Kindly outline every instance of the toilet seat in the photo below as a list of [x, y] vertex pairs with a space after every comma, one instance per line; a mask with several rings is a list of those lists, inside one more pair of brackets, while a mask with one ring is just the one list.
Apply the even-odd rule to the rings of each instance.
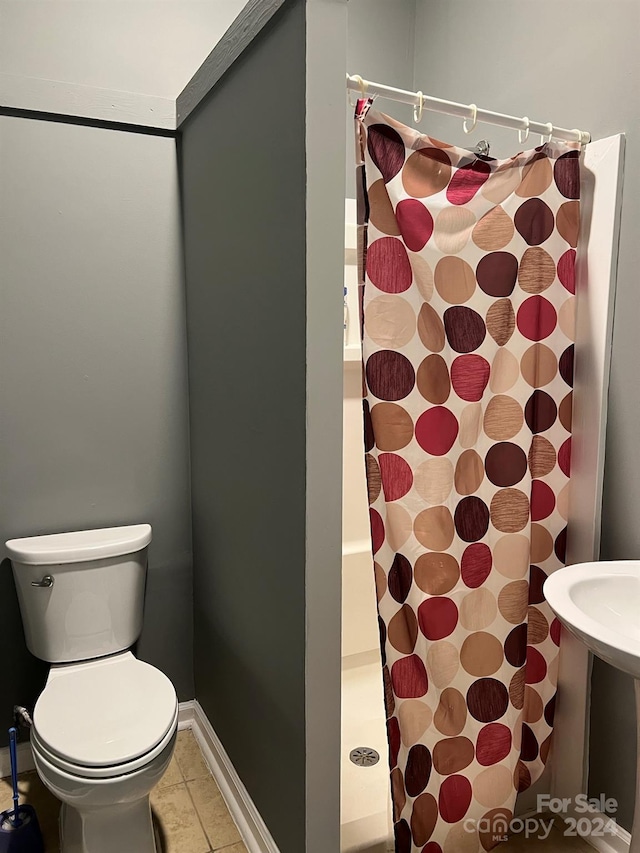
[[148, 763], [163, 751], [174, 735], [177, 726], [178, 704], [175, 690], [170, 680], [156, 668], [136, 659], [130, 651], [109, 657], [77, 664], [53, 667], [46, 685], [35, 706], [31, 733], [33, 748], [52, 764], [74, 775], [86, 778], [110, 778], [132, 772]]
[[123, 764], [98, 767], [76, 764], [66, 761], [60, 756], [47, 748], [40, 740], [34, 728], [31, 729], [31, 744], [33, 752], [40, 758], [52, 765], [56, 769], [76, 777], [89, 780], [102, 780], [106, 781], [132, 773], [151, 764], [167, 747], [171, 742], [177, 730], [178, 711], [176, 707], [175, 717], [172, 725], [162, 741], [149, 752], [139, 756], [132, 761]]

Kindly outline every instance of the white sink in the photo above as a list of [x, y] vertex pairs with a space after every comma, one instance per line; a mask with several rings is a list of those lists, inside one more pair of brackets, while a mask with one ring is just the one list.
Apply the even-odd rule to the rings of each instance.
[[[557, 570], [545, 581], [544, 590], [547, 601], [562, 623], [596, 655], [634, 678], [637, 716], [640, 722], [640, 560], [593, 562], [573, 565]], [[640, 729], [638, 735], [638, 773], [633, 831], [629, 853], [640, 853]]]
[[564, 625], [586, 644], [595, 655], [640, 680], [640, 561], [611, 561], [584, 563], [566, 567], [555, 572], [545, 581], [544, 592], [549, 604]]

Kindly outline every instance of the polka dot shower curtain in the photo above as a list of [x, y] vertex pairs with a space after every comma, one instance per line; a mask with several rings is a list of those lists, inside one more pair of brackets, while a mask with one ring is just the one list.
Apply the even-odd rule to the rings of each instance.
[[360, 102], [357, 127], [362, 300], [366, 466], [383, 660], [396, 845], [397, 853], [480, 853], [497, 845], [512, 814], [517, 794], [539, 778], [550, 752], [561, 631], [542, 595], [543, 580], [564, 561], [568, 497], [573, 359], [574, 267], [579, 218], [579, 151], [556, 141], [502, 160], [483, 157], [429, 137], [369, 108], [371, 102]]

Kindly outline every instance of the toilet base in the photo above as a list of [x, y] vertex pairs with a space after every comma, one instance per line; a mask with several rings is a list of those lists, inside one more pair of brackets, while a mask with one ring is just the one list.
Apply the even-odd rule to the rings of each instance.
[[156, 843], [150, 803], [150, 794], [163, 776], [171, 760], [175, 745], [177, 730], [177, 712], [164, 749], [147, 763], [130, 772], [106, 778], [89, 778], [71, 773], [55, 765], [39, 751], [36, 743], [32, 740], [32, 750], [37, 771], [44, 785], [63, 803], [60, 814], [60, 853], [162, 853], [161, 846]]
[[162, 853], [156, 844], [149, 795], [138, 800], [126, 804], [120, 803], [112, 807], [97, 807], [80, 811], [65, 803], [61, 806], [60, 819], [60, 853], [142, 853]]

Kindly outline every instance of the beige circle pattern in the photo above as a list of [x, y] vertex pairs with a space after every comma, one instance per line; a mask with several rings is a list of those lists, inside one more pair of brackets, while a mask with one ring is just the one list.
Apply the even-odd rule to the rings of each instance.
[[453, 206], [443, 208], [438, 215], [435, 222], [434, 237], [438, 249], [445, 255], [452, 255], [458, 253], [466, 246], [476, 222], [475, 216], [469, 209], [464, 207]]
[[540, 778], [550, 749], [558, 657], [553, 616], [542, 595], [543, 576], [563, 564], [570, 493], [564, 447], [571, 429], [572, 394], [567, 368], [575, 325], [575, 297], [557, 276], [558, 262], [566, 283], [568, 250], [577, 246], [580, 203], [572, 197], [580, 162], [571, 146], [553, 142], [504, 160], [478, 160], [467, 151], [431, 138], [370, 109], [357, 123], [360, 155], [358, 189], [366, 189], [370, 221], [359, 223], [362, 255], [365, 442], [376, 592], [384, 639], [384, 678], [389, 734], [397, 853], [421, 853], [426, 844], [447, 853], [486, 853], [488, 838], [464, 831], [464, 819], [513, 813], [517, 791]]
[[446, 255], [437, 263], [434, 276], [436, 289], [443, 300], [453, 306], [467, 302], [475, 292], [477, 286], [474, 271], [470, 265], [462, 258]]
[[477, 223], [473, 229], [472, 236], [473, 242], [481, 249], [487, 251], [495, 251], [504, 248], [511, 240], [514, 234], [514, 226], [511, 218], [499, 205], [490, 209]]
[[419, 465], [414, 475], [414, 486], [420, 497], [429, 504], [440, 505], [445, 503], [453, 487], [454, 477], [454, 471], [452, 461], [446, 457], [434, 457], [426, 460]]
[[373, 299], [368, 307], [368, 329], [370, 337], [383, 349], [395, 349], [405, 346], [414, 336], [416, 329], [416, 317], [415, 312], [409, 302], [401, 297], [384, 294]]
[[[427, 664], [432, 674], [432, 682], [437, 689], [447, 688], [458, 673], [460, 664], [458, 648], [450, 642], [442, 640], [431, 643], [427, 652]], [[453, 698], [457, 701], [458, 694], [455, 690]], [[466, 718], [466, 705], [463, 699], [464, 713]]]

